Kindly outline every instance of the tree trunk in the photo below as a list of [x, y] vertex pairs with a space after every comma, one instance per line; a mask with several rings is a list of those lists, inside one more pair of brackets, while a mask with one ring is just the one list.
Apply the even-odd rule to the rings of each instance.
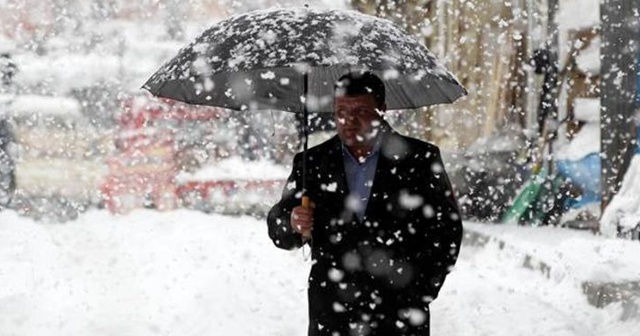
[[637, 83], [637, 67], [638, 43], [640, 43], [640, 34], [634, 13], [640, 12], [640, 5], [639, 1], [619, 0], [602, 0], [601, 5], [602, 44], [601, 51], [602, 58], [601, 105], [601, 154], [602, 160], [601, 173], [602, 177], [601, 182], [602, 208], [604, 209], [619, 189], [633, 154], [634, 145], [632, 141], [635, 137], [634, 110], [634, 101]]

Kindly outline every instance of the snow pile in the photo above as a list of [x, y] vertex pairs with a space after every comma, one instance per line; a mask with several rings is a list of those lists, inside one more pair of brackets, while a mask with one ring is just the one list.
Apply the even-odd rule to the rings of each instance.
[[600, 103], [598, 99], [592, 99], [580, 98], [575, 100], [574, 111], [576, 119], [586, 122], [579, 131], [569, 143], [558, 149], [556, 159], [561, 160], [578, 161], [590, 154], [600, 152]]
[[0, 102], [1, 112], [14, 117], [20, 116], [29, 117], [34, 115], [51, 116], [63, 116], [68, 115], [74, 117], [82, 117], [80, 103], [75, 99], [64, 97], [59, 97], [35, 95], [9, 95], [5, 94], [0, 96]]
[[637, 281], [640, 277], [640, 246], [637, 242], [614, 239], [597, 236], [589, 232], [555, 227], [528, 227], [505, 225], [466, 224], [468, 228], [483, 233], [517, 248], [518, 253], [531, 255], [549, 265], [552, 270], [550, 274], [551, 280], [560, 281], [567, 279], [578, 282], [587, 281], [612, 282]]
[[0, 53], [8, 53], [13, 51], [16, 47], [16, 45], [14, 41], [8, 38], [1, 34], [0, 35]]
[[587, 123], [582, 128], [566, 146], [558, 150], [557, 159], [562, 160], [578, 161], [590, 154], [600, 152], [600, 128], [599, 124], [591, 123]]
[[[510, 246], [502, 246], [496, 241], [492, 241], [482, 248], [463, 246], [455, 271], [448, 276], [440, 296], [431, 306], [432, 335], [467, 336], [487, 335], [498, 336], [506, 336], [519, 335], [523, 336], [544, 335], [564, 336], [593, 335], [626, 336], [636, 335], [640, 323], [636, 321], [623, 323], [618, 320], [623, 313], [620, 304], [613, 304], [601, 309], [589, 306], [581, 288], [581, 283], [573, 277], [546, 277], [540, 272], [522, 268], [524, 253], [521, 249]], [[537, 245], [543, 249], [547, 245]], [[473, 225], [465, 222], [466, 227]]]
[[111, 82], [124, 75], [118, 71], [127, 71], [127, 68], [120, 68], [122, 62], [114, 55], [84, 54], [76, 54], [63, 52], [56, 55], [52, 55], [45, 57], [41, 57], [30, 54], [17, 54], [15, 58], [19, 70], [15, 79], [18, 83], [32, 87], [45, 86], [52, 89], [53, 92], [64, 94], [68, 93], [72, 88], [76, 88], [90, 86], [102, 82]]
[[246, 161], [239, 157], [230, 157], [230, 158], [214, 162], [194, 172], [180, 172], [176, 178], [177, 183], [214, 181], [225, 180], [245, 180], [249, 179], [258, 180], [285, 180], [288, 176], [290, 172], [288, 168], [266, 160], [258, 161]]
[[581, 51], [576, 57], [576, 63], [579, 69], [591, 76], [596, 76], [600, 74], [601, 64], [600, 58], [601, 38], [596, 36], [591, 42], [588, 47]]
[[591, 27], [599, 25], [600, 19], [600, 0], [564, 0], [559, 2], [559, 10], [557, 14], [556, 21], [560, 30], [578, 29]]
[[575, 119], [586, 122], [599, 124], [600, 120], [600, 98], [576, 98], [574, 102], [574, 113]]
[[[564, 0], [559, 2], [559, 10], [556, 16], [556, 22], [558, 26], [559, 37], [559, 57], [560, 63], [565, 62], [570, 52], [569, 46], [579, 42], [574, 40], [569, 40], [569, 36], [571, 32], [598, 27], [600, 24], [600, 0]], [[600, 71], [600, 48], [601, 40], [597, 36], [588, 47], [578, 53], [576, 59], [577, 67], [588, 74], [597, 75]]]

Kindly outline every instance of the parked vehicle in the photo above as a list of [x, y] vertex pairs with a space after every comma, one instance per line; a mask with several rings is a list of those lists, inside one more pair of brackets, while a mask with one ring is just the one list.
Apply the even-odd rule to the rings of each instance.
[[190, 106], [168, 100], [156, 99], [141, 95], [123, 99], [121, 111], [116, 116], [117, 126], [113, 136], [115, 150], [107, 159], [108, 173], [100, 189], [106, 206], [111, 212], [118, 213], [127, 212], [135, 208], [152, 207], [160, 210], [173, 209], [181, 205], [176, 191], [175, 178], [179, 171], [190, 168], [189, 152], [192, 148], [192, 144], [201, 141], [206, 135], [198, 132], [207, 130], [188, 124], [213, 120], [221, 117], [222, 109]]
[[80, 103], [72, 98], [35, 95], [0, 95], [0, 106], [3, 110], [6, 122], [12, 131], [12, 141], [11, 150], [3, 148], [5, 155], [10, 152], [12, 161], [15, 190], [11, 206], [21, 213], [36, 218], [63, 221], [75, 217], [79, 211], [92, 204], [98, 204], [100, 200], [98, 188], [105, 172], [102, 155], [106, 150], [104, 143], [104, 136], [90, 124], [86, 117], [80, 111]]

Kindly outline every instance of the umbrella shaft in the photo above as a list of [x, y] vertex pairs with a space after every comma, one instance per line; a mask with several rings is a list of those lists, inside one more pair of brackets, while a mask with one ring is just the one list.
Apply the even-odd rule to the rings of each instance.
[[308, 83], [308, 75], [306, 71], [303, 76], [303, 97], [304, 95], [303, 104], [303, 151], [302, 174], [302, 187], [303, 195], [306, 195], [306, 188], [307, 180], [306, 182], [307, 162], [308, 138], [309, 134], [308, 123], [308, 111], [307, 107]]

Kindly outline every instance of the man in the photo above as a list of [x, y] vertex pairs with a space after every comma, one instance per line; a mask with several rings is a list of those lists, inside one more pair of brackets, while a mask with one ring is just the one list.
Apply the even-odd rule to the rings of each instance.
[[373, 74], [366, 72], [361, 74], [346, 74], [335, 86], [334, 113], [338, 135], [308, 151], [306, 196], [311, 198], [312, 204], [308, 208], [301, 206], [302, 157], [299, 153], [294, 160], [293, 169], [280, 201], [270, 210], [268, 217], [269, 234], [276, 246], [285, 249], [295, 249], [307, 243], [311, 246], [313, 264], [309, 278], [309, 335], [429, 335], [429, 303], [436, 298], [446, 275], [457, 259], [461, 239], [462, 227], [457, 205], [437, 147], [396, 133], [381, 116], [386, 109], [384, 84]]

